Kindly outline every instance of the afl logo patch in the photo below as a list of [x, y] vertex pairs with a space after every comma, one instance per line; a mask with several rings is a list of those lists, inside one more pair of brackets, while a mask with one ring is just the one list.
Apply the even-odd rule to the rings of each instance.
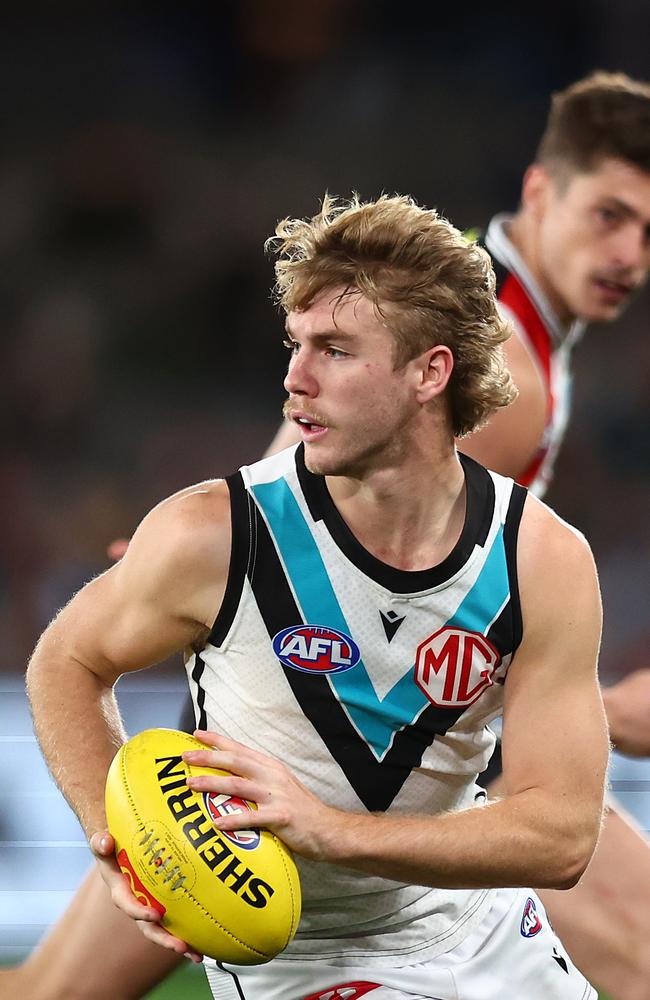
[[[205, 792], [203, 796], [205, 806], [208, 816], [214, 820], [235, 813], [247, 812], [252, 813], [252, 809], [246, 801], [236, 796], [231, 796], [224, 794]], [[230, 831], [220, 830], [219, 835], [244, 850], [253, 850], [260, 844], [260, 834], [258, 829], [243, 829]]]
[[521, 935], [527, 938], [533, 938], [542, 928], [542, 924], [539, 916], [536, 910], [535, 902], [529, 897], [525, 904], [521, 922]]
[[293, 626], [276, 634], [273, 639], [273, 651], [283, 665], [308, 673], [327, 674], [345, 671], [352, 668], [360, 661], [360, 650], [351, 637], [342, 632], [332, 628], [309, 624]]

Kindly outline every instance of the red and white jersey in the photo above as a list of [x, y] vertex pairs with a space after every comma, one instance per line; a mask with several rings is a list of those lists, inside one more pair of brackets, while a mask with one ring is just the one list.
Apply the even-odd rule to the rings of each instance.
[[497, 293], [502, 313], [511, 321], [516, 333], [524, 342], [538, 367], [547, 395], [546, 420], [544, 434], [535, 456], [518, 480], [538, 496], [543, 495], [552, 477], [554, 464], [567, 424], [570, 410], [571, 382], [570, 364], [572, 348], [584, 332], [585, 324], [577, 321], [568, 326], [562, 325], [545, 295], [533, 278], [519, 253], [507, 235], [507, 226], [512, 216], [501, 213], [492, 219], [482, 243], [491, 255], [497, 279]]

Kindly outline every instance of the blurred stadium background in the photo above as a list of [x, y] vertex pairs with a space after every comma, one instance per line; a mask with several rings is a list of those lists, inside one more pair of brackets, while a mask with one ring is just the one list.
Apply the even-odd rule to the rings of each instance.
[[[284, 214], [313, 214], [323, 193], [374, 195], [398, 191], [439, 209], [461, 227], [484, 226], [494, 212], [516, 206], [522, 172], [534, 154], [551, 92], [597, 66], [649, 78], [650, 6], [643, 0], [552, 0], [525, 13], [517, 3], [440, 5], [409, 0], [243, 0], [216, 5], [58, 4], [56, 14], [35, 3], [9, 7], [0, 20], [0, 275], [1, 327], [0, 556], [0, 963], [25, 955], [65, 904], [89, 861], [78, 825], [49, 780], [35, 746], [23, 692], [24, 665], [39, 632], [76, 588], [107, 565], [106, 542], [129, 533], [146, 510], [165, 495], [193, 481], [223, 474], [261, 454], [279, 421], [284, 360], [280, 324], [268, 297], [273, 271], [262, 250], [263, 241]], [[604, 680], [649, 662], [648, 598], [650, 449], [648, 293], [612, 328], [592, 328], [577, 351], [574, 418], [549, 501], [588, 535], [598, 558], [605, 598]], [[184, 689], [177, 663], [127, 680], [119, 689], [129, 730], [176, 723]], [[650, 799], [635, 761], [614, 774], [620, 797], [629, 803]]]

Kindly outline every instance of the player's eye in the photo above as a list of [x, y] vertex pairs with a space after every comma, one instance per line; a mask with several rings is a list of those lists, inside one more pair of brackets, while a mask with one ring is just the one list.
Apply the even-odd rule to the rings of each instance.
[[282, 342], [284, 347], [292, 353], [296, 353], [299, 348], [299, 344], [295, 341], [288, 338], [284, 338]]
[[341, 358], [350, 356], [346, 352], [340, 349], [330, 345], [326, 347], [325, 352], [326, 355], [335, 358]]
[[606, 225], [614, 225], [619, 219], [620, 215], [616, 210], [606, 207], [601, 207], [597, 209], [598, 218]]

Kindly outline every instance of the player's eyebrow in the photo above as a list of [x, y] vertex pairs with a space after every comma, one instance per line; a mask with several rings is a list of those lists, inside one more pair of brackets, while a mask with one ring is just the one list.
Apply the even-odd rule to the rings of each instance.
[[646, 239], [650, 240], [650, 221], [646, 221], [638, 210], [624, 200], [614, 195], [606, 195], [603, 200], [603, 204], [614, 207], [618, 211], [627, 219], [638, 220], [644, 224], [645, 229]]
[[632, 216], [638, 214], [635, 209], [624, 200], [612, 194], [606, 195], [603, 200], [614, 206], [620, 211]]
[[[356, 339], [356, 335], [348, 332], [339, 327], [333, 327], [327, 330], [308, 334], [309, 340], [318, 346], [330, 342], [334, 340], [339, 343], [352, 342]], [[288, 317], [285, 323], [285, 331], [288, 336], [293, 338], [293, 336]]]
[[626, 201], [615, 195], [606, 195], [603, 199], [604, 202], [614, 207], [622, 213], [631, 218], [641, 219], [641, 215], [640, 212]]

